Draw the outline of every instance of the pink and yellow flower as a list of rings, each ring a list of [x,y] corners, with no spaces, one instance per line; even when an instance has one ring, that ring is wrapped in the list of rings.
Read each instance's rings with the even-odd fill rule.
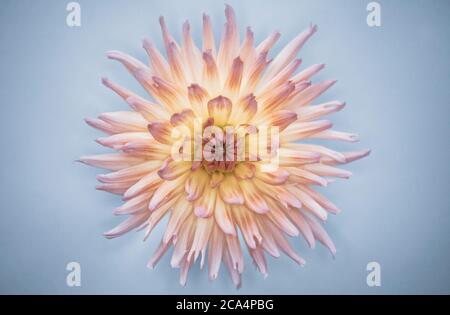
[[[269,52],[280,36],[276,31],[256,46],[252,30],[247,28],[244,39],[240,40],[233,10],[228,5],[225,10],[226,21],[219,47],[216,47],[210,17],[203,14],[203,41],[201,50],[194,43],[188,21],[183,26],[182,44],[178,44],[169,33],[162,17],[160,21],[167,59],[146,39],[143,44],[149,58],[149,66],[119,51],[108,52],[107,57],[122,63],[155,101],[150,101],[106,79],[102,82],[126,101],[132,110],[101,114],[97,119],[85,119],[89,125],[108,135],[96,140],[102,145],[119,152],[115,153],[80,157],[83,163],[113,171],[97,177],[101,184],[96,188],[123,196],[124,204],[114,210],[114,214],[129,217],[104,235],[111,239],[134,229],[145,229],[145,239],[164,216],[169,216],[168,223],[160,244],[148,265],[153,267],[169,248],[174,247],[170,265],[181,268],[180,283],[184,286],[190,268],[200,255],[201,268],[207,260],[209,279],[216,279],[222,263],[228,270],[235,285],[240,286],[244,263],[243,250],[241,245],[245,245],[256,266],[263,274],[267,276],[266,253],[276,258],[283,252],[301,265],[306,262],[292,249],[287,237],[302,236],[310,247],[314,247],[316,240],[324,244],[334,256],[337,249],[319,222],[327,220],[328,213],[337,214],[340,209],[315,190],[313,186],[326,186],[336,178],[348,178],[352,173],[337,167],[368,155],[368,150],[341,153],[320,145],[305,143],[305,139],[339,140],[353,142],[357,140],[354,134],[331,130],[332,123],[322,117],[344,109],[345,104],[337,100],[315,105],[311,103],[336,82],[331,80],[311,84],[310,79],[325,67],[321,64],[311,66],[299,71],[301,60],[295,58],[303,45],[317,30],[317,26],[311,26],[294,38],[273,60],[269,60]],[[267,161],[257,154],[251,157],[251,146],[244,144],[245,159],[236,159],[237,142],[217,138],[217,134],[229,127],[238,128],[245,127],[244,140],[261,133],[261,126],[276,127],[280,137],[268,141],[265,146],[271,157],[277,156],[276,168],[265,168]],[[215,154],[220,150],[220,157],[230,156],[235,158],[207,159],[202,151],[199,159],[194,159],[190,141],[186,147],[187,140],[197,140]],[[174,136],[179,127],[183,127],[189,134]],[[174,159],[174,152],[180,153],[189,158]],[[202,127],[200,132],[194,132],[196,122]],[[205,134],[208,127],[215,131]]]

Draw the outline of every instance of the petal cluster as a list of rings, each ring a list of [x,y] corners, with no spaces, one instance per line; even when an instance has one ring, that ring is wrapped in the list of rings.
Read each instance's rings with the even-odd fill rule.
[[[314,186],[326,186],[336,178],[349,178],[352,173],[337,167],[368,155],[369,151],[338,152],[324,146],[304,141],[311,138],[353,142],[357,141],[356,135],[331,129],[332,123],[323,117],[344,109],[345,104],[339,100],[313,105],[313,101],[334,84],[334,80],[312,83],[311,78],[325,67],[321,64],[300,69],[302,61],[296,56],[305,43],[316,31],[318,27],[312,25],[292,40],[272,60],[268,55],[281,35],[275,32],[256,45],[252,30],[247,28],[244,38],[240,39],[234,12],[230,6],[225,6],[226,21],[221,38],[217,47],[209,15],[203,15],[203,47],[198,47],[193,40],[189,23],[183,23],[181,44],[177,43],[170,34],[162,17],[160,22],[166,57],[146,38],[142,46],[148,54],[148,65],[120,51],[107,52],[107,57],[121,63],[149,94],[151,101],[107,79],[103,79],[103,84],[119,95],[131,108],[127,111],[104,113],[95,119],[85,119],[89,125],[103,132],[105,136],[97,139],[98,143],[115,151],[115,153],[80,157],[82,163],[112,171],[98,176],[99,189],[122,196],[124,203],[114,210],[114,214],[128,216],[123,222],[104,234],[109,238],[117,237],[133,229],[143,229],[146,239],[163,217],[168,216],[168,223],[159,246],[148,264],[151,268],[173,246],[171,265],[180,269],[180,284],[185,285],[190,267],[199,259],[201,268],[207,263],[209,279],[216,279],[222,265],[227,269],[235,285],[240,286],[244,267],[243,246],[247,249],[259,271],[267,275],[266,254],[276,257],[282,252],[301,265],[305,263],[289,244],[288,237],[302,236],[312,249],[319,240],[334,255],[337,249],[319,222],[327,220],[328,213],[337,214],[339,208],[315,190]],[[232,151],[235,157],[235,143],[224,139],[219,145],[214,136],[228,126],[249,128],[258,134],[261,125],[277,127],[280,133],[278,142],[267,144],[278,154],[277,167],[272,170],[265,169],[265,162],[258,155],[255,159],[231,160],[209,159],[200,153],[200,159],[174,159],[175,142],[174,131],[181,127],[188,131],[190,140],[197,138],[205,146],[211,146],[214,153],[223,156]],[[199,123],[201,128],[214,127],[216,131],[209,134],[191,132]],[[185,147],[176,152],[187,153]]]

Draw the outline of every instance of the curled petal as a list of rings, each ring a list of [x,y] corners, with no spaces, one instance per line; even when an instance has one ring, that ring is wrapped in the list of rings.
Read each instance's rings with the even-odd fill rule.
[[[123,146],[127,143],[132,142],[138,140],[144,140],[151,141],[152,139],[151,135],[147,132],[127,132],[123,133],[120,133],[112,135],[108,137],[103,137],[96,139],[97,142],[104,146],[109,147],[115,149],[122,149]]]
[[[280,253],[278,249],[278,246],[276,242],[271,233],[270,229],[267,225],[266,220],[261,220],[261,218],[257,218],[257,222],[259,230],[260,230],[262,235],[264,235],[263,240],[262,238],[261,246],[272,256],[276,258],[280,257]]]
[[[265,98],[258,98],[258,103],[263,103],[263,113],[269,113],[277,110],[283,107],[285,103],[289,98],[295,89],[295,84],[289,81],[276,88]]]
[[[218,93],[221,86],[221,79],[220,79],[218,67],[212,53],[209,49],[208,51],[203,52],[202,56],[203,60],[203,82],[207,84],[208,89],[214,96]]]
[[[172,181],[164,181],[155,191],[150,201],[149,206],[149,211],[153,211],[162,205],[169,201],[180,193],[183,187],[179,184],[183,183],[185,178],[186,178],[186,174],[185,174]]]
[[[154,75],[158,76],[167,80],[171,80],[171,75],[169,66],[167,62],[161,54],[153,45],[148,39],[144,39],[143,43],[143,47],[146,51],[148,55],[151,67]]]
[[[271,222],[267,222],[267,224],[275,241],[277,245],[282,251],[296,262],[301,265],[305,265],[305,260],[299,256],[297,254],[292,248],[289,243],[285,238],[278,228],[273,224]]]
[[[308,106],[302,107],[297,110],[298,118],[299,121],[309,121],[317,119],[321,117],[342,110],[345,106],[345,102],[334,101],[312,106]]]
[[[301,33],[290,42],[277,56],[267,70],[264,76],[267,80],[273,77],[278,73],[284,69],[296,56],[300,50],[309,38],[315,33],[317,29],[317,25],[311,25],[309,28]]]
[[[105,238],[114,238],[122,235],[139,226],[146,221],[150,214],[149,212],[143,212],[131,216],[110,231],[104,233]]]
[[[269,115],[266,119],[266,120],[270,126],[275,126],[279,127],[280,132],[287,128],[288,126],[297,120],[297,114],[294,112],[286,110],[279,110],[281,111],[274,112],[270,114]]]
[[[257,46],[256,50],[257,54],[261,54],[262,53],[267,54],[273,47],[280,37],[282,35],[278,32],[275,32],[270,35]]]
[[[322,146],[310,144],[291,144],[287,147],[294,148],[300,150],[308,151],[318,153],[323,157],[327,157],[335,160],[340,163],[344,163],[347,161],[346,160],[345,156],[341,153]]]
[[[190,29],[189,21],[186,21],[183,25],[183,42],[182,49],[184,58],[188,66],[188,71],[189,69],[191,81],[197,82],[201,78],[200,75],[201,54],[199,50],[194,43]]]
[[[328,248],[333,257],[336,255],[336,249],[334,244],[328,234],[318,222],[312,218],[305,214],[304,217],[306,221],[307,221],[313,232],[315,238],[318,240]]]
[[[269,211],[269,209],[264,197],[262,195],[257,189],[255,185],[254,185],[252,181],[241,181],[239,183],[242,190],[246,206],[253,211],[257,213],[265,213]]]
[[[257,244],[262,242],[262,236],[257,225],[255,217],[253,213],[249,211],[247,211],[244,207],[240,206],[233,206],[234,211],[233,212],[234,217],[241,231],[245,241],[249,248],[256,248]]]
[[[205,187],[204,193],[200,196],[200,198],[195,201],[194,211],[196,216],[201,218],[205,218],[210,216],[213,214],[216,202],[217,190],[218,189],[212,189],[208,187]]]
[[[327,80],[317,84],[313,84],[307,88],[297,95],[296,94],[295,98],[290,101],[288,105],[285,106],[289,107],[296,108],[307,105],[308,104],[323,93],[338,81],[335,80]]]
[[[174,127],[181,126],[192,128],[194,119],[196,117],[194,113],[191,109],[184,109],[184,110],[178,113],[173,114],[170,119],[170,122]]]
[[[221,228],[224,233],[232,235],[236,235],[236,231],[233,220],[230,213],[230,209],[228,205],[222,200],[220,196],[219,195],[216,199],[216,205],[214,211],[214,213],[217,225]]]
[[[271,210],[267,213],[267,217],[284,232],[290,236],[294,237],[299,235],[299,231],[298,230],[295,226],[285,214],[279,207],[279,206],[273,199],[269,198],[268,202],[270,209]]]
[[[345,157],[345,162],[340,162],[330,157],[325,156],[321,159],[321,163],[323,163],[329,165],[341,164],[345,163],[349,163],[367,156],[370,154],[371,150],[363,150],[359,151],[345,152],[341,154]]]
[[[311,172],[320,176],[326,176],[342,178],[349,179],[352,174],[352,173],[346,170],[341,169],[327,165],[323,164],[312,164],[308,165],[305,165],[305,169]]]
[[[264,252],[261,246],[259,246],[254,249],[249,249],[249,252],[255,264],[260,272],[266,277],[268,276],[267,264],[266,260],[264,256]]]
[[[294,194],[297,196],[304,206],[304,209],[308,210],[310,212],[318,218],[323,221],[326,221],[327,217],[327,213],[309,194],[302,190],[296,187],[292,186],[291,185],[288,189]]]
[[[126,100],[130,107],[141,114],[147,121],[162,120],[168,120],[170,116],[168,112],[163,108],[157,104],[152,103],[146,100],[141,97],[135,96],[129,96]]]
[[[148,205],[152,192],[146,192],[134,197],[127,201],[121,206],[115,209],[113,213],[117,215],[131,214],[142,211],[143,210],[147,210]]]
[[[98,119],[86,118],[85,121],[88,125],[109,135],[112,135],[120,132],[121,131],[116,129],[118,128],[115,128],[108,123],[102,120]]]
[[[165,180],[171,180],[175,179],[189,171],[190,171],[191,167],[191,163],[189,162],[179,161],[175,161],[171,158],[167,158],[164,162],[161,168],[157,172],[160,177]]]
[[[169,122],[155,122],[148,124],[148,130],[155,140],[163,144],[168,144],[172,143],[174,139],[172,137],[172,130],[173,128]]]
[[[281,142],[293,142],[310,137],[315,134],[328,129],[332,127],[332,122],[324,120],[323,121],[303,122],[297,122],[292,124],[287,128],[285,129],[281,138]]]
[[[320,204],[323,208],[331,213],[336,214],[342,211],[334,204],[326,198],[313,189],[305,185],[301,185],[299,188],[304,191],[312,197],[316,202]]]
[[[216,49],[213,30],[212,27],[211,20],[209,16],[203,13],[203,51],[211,51],[211,53],[214,57],[216,54]]]
[[[315,246],[315,240],[314,235],[311,228],[301,212],[295,209],[293,209],[287,212],[289,216],[293,223],[297,226],[299,230],[302,234],[310,248],[314,248]]]
[[[256,100],[253,94],[250,94],[241,98],[232,109],[232,113],[229,119],[229,123],[233,125],[238,125],[248,123],[252,120],[256,113],[258,108]]]
[[[136,165],[145,161],[141,158],[126,154],[120,153],[115,154],[105,154],[86,156],[79,157],[79,161],[87,165],[110,170],[116,171]]]
[[[290,207],[301,209],[302,205],[299,199],[284,186],[280,185],[281,186],[275,186],[267,184],[256,178],[255,183],[256,185],[261,192],[269,196],[273,196],[275,198],[287,209]]]
[[[133,75],[139,70],[144,69],[148,69],[146,68],[148,67],[138,60],[122,52],[118,51],[109,51],[106,56],[110,59],[118,61],[123,64],[128,71]]]
[[[244,40],[240,48],[239,56],[244,63],[245,64],[249,63],[250,61],[256,57],[256,51],[253,45],[254,43],[254,35],[249,26],[246,30],[246,35]]]
[[[172,207],[177,200],[176,197],[157,209],[151,213],[151,214],[147,222],[147,229],[144,236],[144,240],[146,240],[149,236],[152,231],[160,221],[168,212],[168,211],[172,209]]]
[[[234,174],[236,177],[236,178],[241,180],[250,179],[254,177],[256,169],[254,164],[252,163],[251,163],[244,162],[240,163],[235,167]]]
[[[136,96],[134,93],[127,89],[117,84],[116,84],[107,78],[102,78],[102,84],[112,90],[122,98],[125,100],[129,97],[132,96]]]
[[[206,116],[206,112],[207,113],[205,109],[209,96],[206,90],[201,87],[197,84],[193,84],[188,87],[188,96],[190,104],[193,110],[197,115]]]
[[[179,231],[181,227],[192,212],[192,204],[187,201],[183,198],[179,198],[173,205],[173,209],[170,216],[165,233],[164,232],[163,241],[164,243],[168,243]]]
[[[244,204],[244,197],[237,180],[236,180],[235,176],[231,175],[226,175],[219,187],[219,192],[222,199],[224,201],[228,204],[231,204],[240,205]]]
[[[230,94],[230,98],[231,97],[238,95],[241,84],[242,77],[243,71],[243,63],[239,56],[238,57],[234,59],[229,73],[225,84],[225,88],[227,89]]]
[[[349,142],[358,142],[358,135],[353,133],[342,132],[333,130],[326,130],[312,135],[312,138],[322,139],[329,140],[337,140]]]
[[[245,68],[245,72],[244,77],[242,81],[243,85],[241,88],[242,94],[244,95],[253,91],[255,87],[258,83],[261,75],[266,66],[271,62],[267,60],[267,52],[261,52],[257,57],[254,63],[250,64],[249,66]]]
[[[293,61],[290,64],[269,81],[264,83],[265,84],[260,84],[260,85],[254,93],[258,95],[262,98],[265,93],[272,93],[272,90],[283,84],[284,82],[288,81],[292,74],[297,70],[301,63],[301,59],[297,59]],[[290,80],[295,83],[297,83],[293,80]]]
[[[289,180],[295,183],[308,184],[313,184],[323,186],[327,186],[327,180],[323,178],[318,174],[311,171],[308,171],[306,168],[307,165],[303,166],[303,168],[295,168],[291,167],[286,169],[290,173]]]
[[[135,179],[130,181],[122,182],[104,183],[96,186],[96,189],[119,195],[121,195],[131,186],[135,183]]]
[[[144,176],[144,175],[149,173],[155,170],[160,166],[161,162],[159,161],[146,161],[148,162],[141,163],[127,168],[121,169],[117,171],[106,174],[102,174],[97,176],[98,180],[105,183],[109,183],[123,181],[137,180]]]
[[[214,119],[215,125],[221,126],[226,124],[230,115],[232,107],[232,104],[230,100],[226,97],[222,96],[219,96],[209,101],[207,105],[208,106],[208,110],[209,116],[210,117]]]
[[[165,243],[161,241],[158,247],[150,260],[146,266],[153,269],[156,265],[158,262],[167,251],[170,247],[171,244],[169,243]]]
[[[99,116],[99,119],[103,120],[115,128],[124,132],[145,131],[148,123],[141,114],[134,112],[124,111],[119,112],[114,112],[104,113]]]
[[[172,256],[170,263],[173,268],[179,268],[186,260],[186,254],[190,247],[194,230],[195,216],[189,216],[179,228],[174,237],[174,248]]]
[[[127,190],[124,194],[123,199],[127,200],[136,196],[140,194],[145,191],[151,191],[157,188],[162,182],[162,180],[158,173],[154,171],[149,174],[143,177],[137,182],[127,189]]]
[[[185,191],[187,194],[187,200],[192,201],[193,201],[199,198],[203,193],[206,186],[208,182],[209,178],[208,174],[202,169],[204,168],[200,168],[190,174],[187,179],[185,183]]]
[[[172,75],[173,78],[181,85],[185,85],[187,81],[186,76],[187,70],[183,64],[181,53],[178,46],[174,42],[170,42],[168,46],[168,55],[169,65]]]
[[[210,185],[211,188],[215,188],[218,187],[223,180],[224,178],[224,174],[222,172],[216,171],[217,172],[213,172],[211,176]]]
[[[278,169],[274,171],[266,172],[259,170],[256,174],[256,178],[257,178],[266,183],[270,185],[281,185],[285,183],[290,175],[288,171],[284,169],[280,168],[278,168]]]
[[[239,237],[238,236],[226,235],[228,236],[224,239],[226,240],[227,248],[225,251],[229,254],[231,265],[232,268],[235,269],[238,273],[242,273],[244,269],[244,260],[242,251],[240,245]]]
[[[211,233],[214,225],[214,218],[197,218],[195,225],[195,230],[192,243],[191,248],[187,256],[187,260],[192,260],[192,256],[194,263],[199,255],[206,247],[210,238]]]
[[[227,268],[231,278],[236,288],[239,288],[241,285],[241,278],[240,274],[233,266],[233,262],[231,259],[229,252],[225,250],[223,256],[223,261]]]
[[[298,83],[304,81],[308,81],[313,76],[320,71],[325,67],[325,64],[315,64],[300,72],[291,78],[292,81],[296,83]]]
[[[319,162],[321,156],[319,153],[315,152],[296,150],[288,148],[281,148],[277,151],[279,151],[279,166],[298,166],[306,164],[315,163]]]
[[[175,42],[173,37],[171,36],[169,32],[163,16],[160,16],[159,18],[159,22],[161,29],[162,34],[164,43],[166,48],[167,51],[170,44],[170,43]]]
[[[224,26],[224,28],[218,54],[218,60],[221,67],[220,71],[224,74],[228,70],[232,60],[237,54],[239,47],[239,34],[237,28],[235,16],[233,9],[228,5],[226,5],[225,12],[226,17],[227,21]]]
[[[209,280],[213,280],[217,278],[222,258],[224,245],[224,237],[222,232],[214,225],[211,237],[211,244],[215,244],[208,249],[208,268]]]

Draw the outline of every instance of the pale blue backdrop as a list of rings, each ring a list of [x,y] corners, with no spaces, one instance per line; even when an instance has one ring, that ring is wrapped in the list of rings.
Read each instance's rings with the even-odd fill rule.
[[[2,143],[0,158],[0,293],[48,293],[67,294],[90,293],[248,294],[351,293],[363,294],[428,293],[450,293],[449,134],[450,78],[449,1],[380,1],[382,10],[382,27],[372,29],[366,25],[366,1],[287,1],[229,0],[236,10],[241,33],[247,25],[251,25],[259,42],[275,28],[283,34],[279,44],[285,44],[311,22],[319,24],[319,31],[301,52],[304,65],[325,62],[327,66],[317,79],[333,78],[340,80],[321,100],[341,99],[347,102],[347,108],[333,118],[337,128],[360,133],[361,143],[333,145],[340,150],[372,148],[372,156],[347,167],[355,174],[350,181],[342,181],[330,186],[325,193],[343,209],[343,214],[330,218],[326,227],[339,249],[335,261],[322,246],[310,251],[302,240],[292,240],[308,263],[303,269],[287,258],[269,259],[270,276],[266,279],[256,272],[248,259],[242,290],[236,291],[225,271],[211,284],[197,266],[190,274],[186,289],[178,285],[178,270],[171,270],[167,256],[154,271],[144,266],[159,241],[164,225],[157,228],[147,242],[142,242],[142,233],[131,233],[116,240],[106,240],[101,234],[121,220],[110,213],[119,203],[119,198],[94,189],[97,170],[72,162],[81,155],[105,152],[92,140],[101,134],[83,124],[83,117],[94,117],[101,112],[125,109],[127,105],[100,84],[100,77],[106,76],[141,93],[141,89],[119,64],[105,59],[105,50],[118,49],[145,60],[140,40],[147,35],[161,48],[158,17],[165,14],[169,26],[178,39],[182,22],[189,17],[198,42],[202,11],[210,12],[217,36],[224,22],[222,1],[193,0],[189,1],[99,1],[80,0],[82,24],[79,29],[66,26],[66,1],[8,1],[0,3],[0,86]],[[382,287],[373,288],[366,286],[366,264],[374,260],[381,264]],[[82,268],[82,286],[75,288],[66,286],[66,263],[78,261]]]

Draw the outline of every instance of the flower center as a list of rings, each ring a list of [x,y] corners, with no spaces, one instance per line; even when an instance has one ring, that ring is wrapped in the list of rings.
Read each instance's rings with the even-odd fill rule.
[[[202,138],[203,156],[201,163],[205,170],[209,173],[216,171],[225,172],[232,172],[239,161],[238,155],[241,151],[240,145],[242,143],[234,132],[234,127],[226,127],[222,128],[217,126],[211,126],[209,131],[207,128]]]

